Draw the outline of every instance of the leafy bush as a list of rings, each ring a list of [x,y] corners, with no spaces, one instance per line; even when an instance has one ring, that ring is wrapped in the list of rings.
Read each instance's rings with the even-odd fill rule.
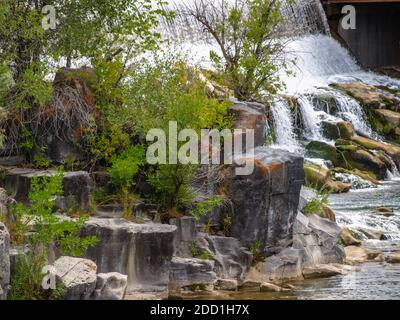
[[[329,193],[323,193],[319,192],[315,198],[314,198],[304,207],[303,212],[305,214],[311,214],[320,212],[322,210],[323,206],[328,204]]]
[[[76,219],[65,219],[58,216],[53,213],[55,204],[55,196],[59,196],[63,194],[63,172],[60,170],[56,175],[49,177],[34,177],[31,181],[31,190],[29,194],[29,206],[19,203],[14,204],[11,208],[11,215],[9,223],[11,223],[11,237],[15,245],[21,244],[30,243],[33,249],[47,250],[50,245],[56,244],[63,255],[81,256],[88,247],[96,244],[97,240],[95,237],[80,238],[78,234],[88,219],[87,215]],[[28,231],[34,232],[27,239],[26,235]]]
[[[200,221],[201,218],[210,215],[214,208],[221,205],[222,203],[222,198],[219,196],[213,196],[206,200],[198,202],[196,205],[195,209],[190,211],[190,215],[191,215],[197,220],[195,221]]]
[[[135,183],[135,178],[140,168],[143,164],[145,160],[145,152],[143,146],[139,145],[135,145],[137,146],[132,146],[125,150],[121,154],[113,156],[111,162],[111,166],[108,170],[112,182],[120,191],[123,199],[124,211],[126,217],[130,216],[131,207],[129,199],[129,194],[132,190],[131,189]]]

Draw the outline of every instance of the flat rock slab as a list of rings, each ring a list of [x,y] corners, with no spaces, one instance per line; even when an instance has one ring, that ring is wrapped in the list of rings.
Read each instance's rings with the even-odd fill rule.
[[[136,224],[123,219],[113,219],[91,218],[81,232],[83,236],[96,236],[100,241],[98,245],[87,250],[85,257],[95,261],[98,267],[99,273],[117,272],[128,276],[127,293],[136,292],[161,292],[167,289],[169,282],[169,274],[172,258],[174,251],[174,238],[176,230],[175,226],[151,223],[145,224]]]

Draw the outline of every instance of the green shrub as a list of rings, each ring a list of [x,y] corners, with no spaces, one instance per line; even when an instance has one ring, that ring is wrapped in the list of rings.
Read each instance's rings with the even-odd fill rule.
[[[222,203],[222,198],[219,196],[213,196],[208,199],[198,202],[193,210],[190,211],[190,215],[194,217],[196,221],[200,221],[201,218],[210,215],[215,207],[220,206]]]
[[[137,146],[132,146],[122,152],[121,154],[113,156],[111,162],[111,166],[108,170],[112,182],[118,189],[121,194],[123,202],[124,210],[125,217],[129,218],[131,213],[131,205],[129,199],[130,192],[132,192],[131,188],[135,185],[135,178],[140,168],[143,164],[145,160],[145,154],[143,146],[139,145],[135,145]]]
[[[323,206],[328,204],[329,193],[323,193],[319,192],[315,198],[314,198],[304,207],[303,212],[305,214],[311,214],[320,212],[322,210]]]

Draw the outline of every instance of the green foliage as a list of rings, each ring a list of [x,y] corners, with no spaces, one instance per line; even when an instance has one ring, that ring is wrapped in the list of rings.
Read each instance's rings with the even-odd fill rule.
[[[196,258],[204,260],[213,260],[213,258],[212,254],[208,251],[204,250],[206,251],[201,250],[195,241],[193,241],[191,247],[191,252],[193,257]]]
[[[195,170],[195,166],[178,164],[174,165],[165,164],[167,165],[159,165],[157,170],[153,173],[150,173],[148,177],[150,185],[154,187],[155,191],[152,195],[152,199],[158,204],[160,209],[165,210],[174,209],[174,208],[178,209],[189,204],[195,198],[191,190],[190,185]]]
[[[201,218],[210,215],[215,207],[220,206],[222,203],[222,198],[219,196],[214,196],[202,201],[198,202],[193,210],[190,211],[190,215],[194,217],[196,221],[200,221]]]
[[[59,196],[63,194],[63,172],[60,170],[55,176],[35,177],[31,179],[31,190],[29,194],[29,206],[19,203],[14,204],[11,209],[13,219],[11,233],[14,244],[23,244],[27,241],[31,244],[33,248],[43,247],[47,248],[53,243],[57,245],[63,255],[81,256],[88,247],[96,244],[97,240],[95,237],[80,238],[78,234],[86,222],[89,217],[83,216],[76,219],[64,219],[54,214],[55,196]],[[26,240],[26,233],[33,230],[33,234]]]
[[[117,186],[120,191],[122,195],[125,214],[128,218],[130,215],[131,208],[130,201],[131,203],[129,193],[131,192],[131,188],[135,183],[135,178],[140,168],[144,164],[145,158],[145,153],[144,149],[142,145],[135,145],[137,146],[132,146],[125,150],[120,154],[113,157],[111,161],[111,166],[108,170],[112,183]]]
[[[65,292],[65,287],[61,284],[54,290],[44,290],[42,286],[43,275],[42,270],[46,263],[45,256],[42,254],[36,255],[32,253],[23,254],[19,255],[17,259],[17,268],[15,273],[11,279],[11,289],[8,295],[8,300],[55,300],[61,297]]]
[[[319,192],[318,191],[318,195],[310,201],[309,202],[304,208],[303,211],[304,214],[311,214],[320,212],[322,210],[323,206],[328,204],[329,193],[323,192],[325,193]]]
[[[274,40],[278,26],[282,20],[280,8],[283,1],[277,0],[242,0],[233,2],[223,1],[221,5],[215,6],[206,1],[199,2],[185,10],[214,38],[219,46],[221,53],[211,52],[211,58],[216,69],[222,74],[226,74],[226,84],[234,91],[236,98],[243,100],[258,98],[261,93],[275,93],[282,85],[277,74],[280,68],[286,68],[286,63],[280,63],[279,57],[283,47],[282,43]]]
[[[230,214],[226,214],[223,220],[222,226],[223,224],[223,233],[227,236],[229,236],[231,233],[232,225],[233,221],[232,220],[232,216]]]
[[[252,260],[253,265],[255,265],[260,262],[262,262],[266,259],[265,258],[262,251],[263,251],[263,243],[259,240],[257,241],[249,247],[249,251],[252,253],[253,257],[253,262]]]

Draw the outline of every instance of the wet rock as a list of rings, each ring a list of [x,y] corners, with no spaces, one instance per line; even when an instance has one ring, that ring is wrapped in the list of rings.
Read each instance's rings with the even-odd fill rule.
[[[73,204],[78,209],[87,212],[91,211],[91,197],[92,181],[88,173],[84,171],[78,171],[76,172],[65,172],[63,180],[63,184],[64,196],[58,199],[58,204],[61,209],[65,209]],[[56,171],[52,170],[39,170],[19,168],[9,168],[5,174],[5,179],[1,182],[5,188],[13,191],[12,198],[23,203],[27,203],[30,189],[30,184],[33,177],[37,177],[52,176],[56,174]]]
[[[344,248],[346,255],[346,263],[350,264],[351,265],[364,263],[364,262],[368,261],[368,250],[364,248],[356,246],[348,246]]]
[[[0,222],[0,300],[5,300],[9,289],[10,279],[10,258],[9,254],[10,246],[10,236],[8,231],[5,225]]]
[[[168,286],[169,280],[169,272],[174,249],[174,238],[176,230],[176,226],[165,225],[152,223],[146,224],[137,224],[121,219],[110,219],[90,218],[81,233],[84,236],[96,236],[100,241],[98,245],[87,250],[85,257],[95,261],[98,267],[99,273],[118,272],[128,276],[127,292],[158,292],[165,291]]]
[[[223,190],[233,204],[234,211],[232,215],[232,236],[239,239],[244,246],[248,247],[260,241],[264,252],[270,254],[277,252],[290,244],[292,237],[292,230],[298,207],[301,187],[304,181],[303,158],[285,151],[262,147],[255,150],[255,167],[252,175],[242,176],[237,176],[235,172],[236,165],[229,167],[224,173]]]
[[[365,235],[368,239],[379,240],[386,240],[386,235],[385,237],[384,233],[376,231],[363,228],[359,228],[358,230]]]
[[[214,286],[216,290],[229,291],[236,291],[238,288],[238,282],[237,280],[229,279],[218,279],[215,284],[215,286]]]
[[[184,258],[174,257],[171,264],[170,281],[169,288],[173,291],[178,291],[182,289],[187,290],[193,291],[198,290],[212,290],[214,283],[216,280],[216,275],[213,270],[214,266],[214,262],[209,260],[196,259],[192,258],[190,259]]]
[[[97,300],[123,300],[127,286],[127,276],[115,272],[110,273],[101,273],[97,275],[96,286],[92,295],[90,299]]]
[[[359,136],[355,136],[352,138],[352,142],[353,141],[367,149],[372,150],[379,150],[383,151],[393,159],[398,166],[400,166],[400,147],[386,143]]]
[[[61,257],[54,262],[54,269],[57,279],[57,283],[62,283],[66,289],[62,299],[67,300],[89,300],[96,287],[97,275],[96,276],[97,267],[93,261],[87,259],[68,257]]]
[[[337,123],[337,124],[339,132],[340,138],[345,139],[351,139],[355,134],[355,132],[352,124],[346,121],[341,121]]]
[[[333,265],[326,264],[324,265],[317,265],[313,267],[307,267],[303,269],[303,275],[305,279],[325,278],[343,274],[342,273],[342,270]]]
[[[393,253],[386,256],[386,262],[394,264],[400,263],[400,252],[396,252],[398,253]]]
[[[305,166],[304,164],[305,180],[307,185],[316,187],[317,188],[334,193],[346,193],[351,189],[351,185],[339,181],[335,181],[331,179],[329,170],[324,169],[315,165],[307,164]]]
[[[246,248],[242,247],[238,239],[229,237],[213,236],[201,234],[197,240],[197,245],[199,246],[200,250],[209,252],[215,262],[214,270],[218,277],[224,279],[233,279],[240,282],[244,279],[252,264],[252,255]]]
[[[321,121],[321,126],[322,132],[325,138],[332,140],[335,140],[340,138],[340,133],[339,129],[337,125],[337,122]]]
[[[262,146],[264,145],[266,134],[266,125],[265,106],[261,104],[253,102],[239,102],[229,108],[229,113],[235,119],[234,128],[243,129],[254,129],[254,141],[255,147]]]
[[[348,162],[350,162],[354,168],[356,168],[360,170],[373,172],[378,179],[382,180],[385,178],[387,171],[390,167],[377,156],[365,150],[361,149],[358,149],[354,151],[344,151],[344,155]]]
[[[340,236],[341,241],[344,246],[357,246],[361,245],[361,241],[357,239],[354,235],[354,234],[349,228],[345,227],[343,227]]]
[[[260,285],[260,291],[263,292],[281,292],[282,290],[282,288],[272,283],[265,282]]]
[[[326,160],[330,161],[336,166],[340,165],[341,161],[338,154],[336,147],[321,141],[311,141],[306,147],[306,156],[313,158],[317,158]]]
[[[372,109],[378,109],[390,107],[395,112],[399,105],[399,101],[396,96],[389,92],[367,84],[360,82],[354,82],[350,83],[334,84],[333,86],[338,89],[342,90],[360,102],[364,107]]]
[[[375,113],[382,118],[383,121],[390,124],[395,127],[399,127],[400,125],[400,113],[385,109],[377,109],[379,110],[375,110]]]

